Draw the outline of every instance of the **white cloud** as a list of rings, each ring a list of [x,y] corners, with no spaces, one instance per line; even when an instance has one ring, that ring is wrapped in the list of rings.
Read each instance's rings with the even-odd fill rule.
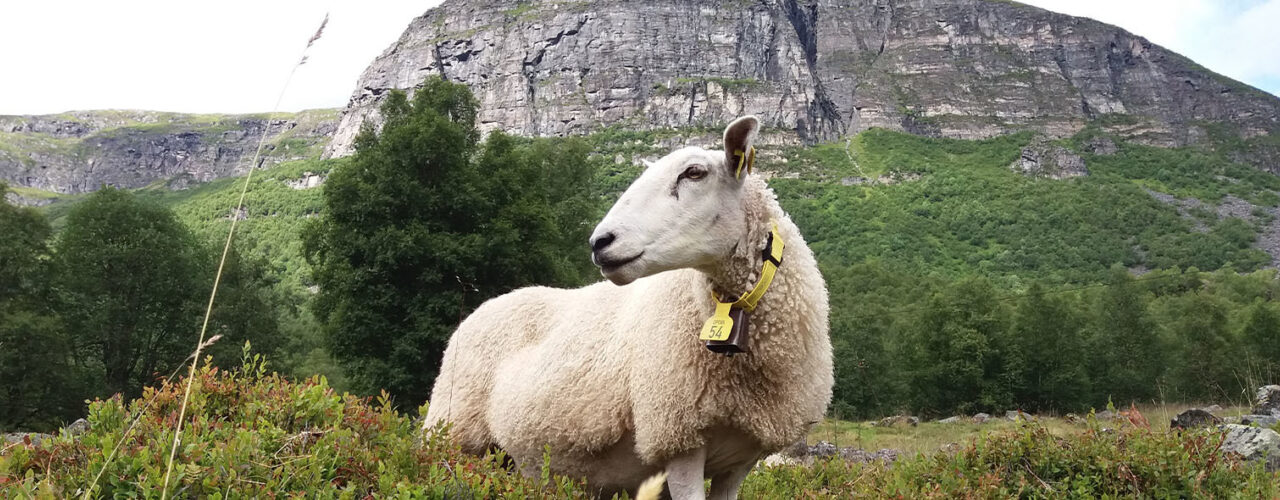
[[[170,0],[11,0],[0,5],[0,114],[50,113],[76,109],[130,108],[193,112],[257,112],[270,110],[288,73],[327,10],[332,13],[329,27],[291,84],[281,110],[344,106],[362,70],[403,32],[410,21],[441,0],[225,0],[213,2]],[[1280,94],[1280,0],[1023,0],[1028,3],[1121,26],[1191,58],[1216,71]]]

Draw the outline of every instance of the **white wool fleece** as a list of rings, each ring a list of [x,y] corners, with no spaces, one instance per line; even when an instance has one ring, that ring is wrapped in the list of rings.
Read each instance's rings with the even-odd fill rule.
[[[460,325],[447,347],[424,427],[451,422],[451,434],[468,452],[481,453],[494,446],[505,450],[527,472],[536,471],[548,446],[552,471],[587,477],[589,483],[606,491],[632,489],[675,455],[708,445],[707,478],[720,473],[732,453],[750,458],[774,452],[804,437],[812,425],[821,420],[833,394],[832,350],[828,333],[828,295],[811,251],[764,181],[752,174],[743,181],[743,214],[748,229],[742,242],[716,276],[689,268],[663,272],[620,287],[606,281],[573,290],[530,287],[487,301]],[[712,287],[726,297],[748,292],[760,276],[762,248],[773,222],[785,243],[784,263],[750,319],[750,352],[728,357],[708,351],[698,336],[701,326],[713,314]]]

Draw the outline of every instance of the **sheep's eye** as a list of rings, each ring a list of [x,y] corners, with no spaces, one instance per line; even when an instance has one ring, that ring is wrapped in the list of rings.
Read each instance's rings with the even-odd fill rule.
[[[707,174],[707,170],[702,165],[692,165],[687,167],[684,172],[678,178],[684,179],[699,180],[704,178]]]

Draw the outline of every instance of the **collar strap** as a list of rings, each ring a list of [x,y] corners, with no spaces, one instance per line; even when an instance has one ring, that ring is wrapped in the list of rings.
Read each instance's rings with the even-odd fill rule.
[[[748,148],[748,151],[744,154],[743,150],[735,150],[734,155],[738,160],[735,172],[735,178],[741,179],[744,168],[747,173],[752,173],[755,156],[755,149],[753,146]]]
[[[713,291],[712,296],[718,306],[727,304],[750,312],[754,310],[768,289],[782,261],[783,253],[785,244],[778,231],[777,224],[773,223],[768,237],[768,241],[762,253],[763,265],[760,279],[749,293],[732,303],[721,302]]]

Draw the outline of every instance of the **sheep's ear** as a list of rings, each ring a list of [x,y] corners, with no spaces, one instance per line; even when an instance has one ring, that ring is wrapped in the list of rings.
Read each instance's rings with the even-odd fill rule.
[[[725,164],[731,175],[742,180],[751,170],[754,159],[754,151],[752,144],[755,135],[759,128],[759,120],[753,116],[746,116],[737,119],[727,126],[724,133],[724,140]]]

